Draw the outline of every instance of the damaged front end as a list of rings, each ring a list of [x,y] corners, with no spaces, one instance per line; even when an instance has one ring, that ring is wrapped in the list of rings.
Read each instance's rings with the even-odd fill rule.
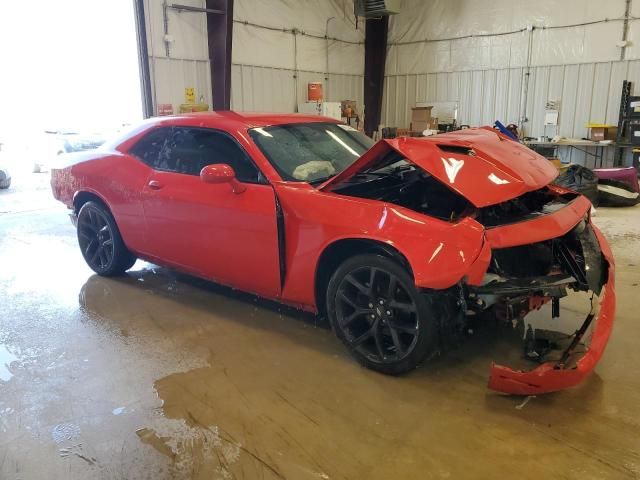
[[[489,224],[501,219],[506,224],[489,226],[486,235],[492,254],[488,269],[480,285],[468,285],[468,305],[479,311],[492,310],[497,318],[507,325],[521,329],[525,342],[524,357],[540,364],[528,372],[493,363],[488,386],[493,390],[512,394],[529,395],[557,391],[577,384],[590,373],[600,358],[610,335],[615,311],[614,264],[610,249],[599,230],[591,223],[588,213],[589,204],[584,197],[565,197],[562,206],[555,205],[555,201],[545,202],[543,208],[524,217],[512,217],[507,207],[502,218],[494,211],[480,213],[479,220]],[[558,333],[554,326],[536,330],[534,323],[526,320],[528,314],[550,302],[552,319],[560,318],[560,301],[571,292],[583,292],[583,300],[588,303],[588,312],[569,335],[564,335],[563,342],[557,341]],[[520,243],[529,237],[538,238],[566,228],[566,222],[584,210],[583,218],[567,232],[555,237],[524,244]],[[544,208],[551,208],[545,215]],[[563,198],[559,192],[557,198]]]
[[[451,225],[453,229],[464,222],[483,232],[483,245],[472,252],[456,249],[456,237],[445,238],[427,258],[426,264],[418,258],[412,262],[417,285],[434,298],[433,302],[440,305],[439,328],[443,345],[451,337],[455,340],[487,311],[505,325],[522,330],[525,346],[524,359],[537,362],[538,366],[528,372],[526,366],[513,368],[493,363],[488,387],[501,392],[526,395],[551,392],[575,385],[591,372],[602,355],[611,332],[615,312],[614,263],[609,246],[590,218],[591,202],[582,195],[552,184],[558,172],[552,164],[525,147],[489,129],[469,129],[422,139],[407,138],[380,141],[353,164],[318,188],[343,195],[375,200],[398,206]],[[560,319],[560,301],[569,303],[576,298],[585,302],[585,314],[573,325],[567,325],[570,309],[564,309]],[[550,308],[544,328],[539,328],[530,320]],[[440,271],[450,271],[449,280],[461,273],[453,282],[432,282],[433,278],[441,279]],[[444,259],[436,271],[431,262],[437,255]],[[549,334],[555,331],[564,334],[563,342]],[[561,323],[565,331],[556,329]]]

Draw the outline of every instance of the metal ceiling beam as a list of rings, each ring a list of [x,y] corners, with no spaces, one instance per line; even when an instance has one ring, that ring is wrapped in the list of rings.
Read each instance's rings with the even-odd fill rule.
[[[206,0],[206,11],[208,38],[208,46],[212,87],[212,96],[213,110],[230,110],[231,78],[232,33],[233,23],[233,0]]]

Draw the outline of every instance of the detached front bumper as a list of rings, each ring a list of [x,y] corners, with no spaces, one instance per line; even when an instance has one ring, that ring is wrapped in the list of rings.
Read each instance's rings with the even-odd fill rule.
[[[591,226],[600,246],[603,255],[608,264],[608,270],[607,279],[600,294],[599,311],[595,320],[595,324],[590,344],[586,352],[577,362],[574,368],[566,368],[561,364],[554,362],[547,362],[530,371],[517,371],[501,365],[492,364],[488,386],[494,390],[505,393],[519,395],[533,395],[556,391],[573,386],[581,382],[594,368],[600,359],[608,342],[612,330],[615,313],[615,268],[612,252],[602,233],[593,225]]]

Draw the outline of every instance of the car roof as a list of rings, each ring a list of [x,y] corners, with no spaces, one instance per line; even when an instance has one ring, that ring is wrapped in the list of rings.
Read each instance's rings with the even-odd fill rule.
[[[297,123],[324,122],[338,123],[337,119],[315,115],[287,113],[243,112],[225,111],[212,111],[210,112],[202,112],[188,113],[163,117],[156,117],[152,120],[156,123],[167,125],[193,125],[197,124],[204,127],[220,128],[227,127],[241,127],[250,128]]]
[[[103,149],[125,152],[141,138],[149,130],[156,127],[164,127],[179,126],[216,129],[229,132],[246,130],[251,128],[300,123],[341,123],[333,118],[313,115],[286,113],[244,112],[224,111],[212,111],[210,112],[198,112],[149,118],[123,132],[113,139],[104,144]]]

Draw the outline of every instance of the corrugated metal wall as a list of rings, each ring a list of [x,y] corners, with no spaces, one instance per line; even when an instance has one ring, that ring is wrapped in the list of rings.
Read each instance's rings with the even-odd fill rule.
[[[145,0],[145,9],[148,45],[150,57],[150,70],[152,82],[152,92],[154,107],[158,104],[172,104],[177,114],[178,105],[185,102],[184,87],[195,87],[198,100],[202,97],[204,103],[211,104],[211,85],[206,28],[206,16],[200,13],[184,12],[168,9],[167,14],[167,28],[172,41],[169,45],[169,55],[167,56],[164,39],[163,9],[162,2],[158,0]],[[183,0],[181,4],[197,7],[205,7],[205,0]]]
[[[177,114],[177,105],[185,102],[184,89],[187,86],[195,88],[197,100],[211,105],[211,82],[209,60],[204,60],[158,57],[152,57],[150,66],[152,79],[154,79],[153,88],[154,106],[158,103],[171,103],[176,109]]]
[[[350,0],[334,0],[330,2],[275,0],[268,2],[256,0],[236,0],[234,10],[234,24],[231,108],[240,111],[263,111],[294,112],[298,103],[307,100],[307,82],[324,82],[325,99],[329,101],[354,100],[363,106],[363,28],[356,30],[351,18],[352,4]],[[195,87],[197,97],[211,106],[211,81],[208,54],[206,16],[201,13],[167,10],[166,25],[170,41],[167,54],[162,0],[144,0],[154,106],[161,104],[172,104],[175,112],[184,101],[184,87]],[[205,0],[180,0],[180,4],[204,8]],[[343,41],[327,40],[323,37],[325,33],[339,37]],[[324,70],[328,66],[329,73],[326,82]],[[295,36],[292,31],[294,27],[300,30]],[[261,27],[250,22],[271,25]]]
[[[497,119],[505,123],[517,123],[521,115],[521,101],[522,83],[525,73],[523,68],[512,68],[423,74],[419,75],[395,75],[386,77],[385,82],[383,108],[383,125],[408,128],[412,108],[416,102],[457,101],[459,105],[458,124],[491,125]],[[544,111],[547,100],[560,100],[559,136],[581,138],[589,134],[585,125],[590,121],[617,124],[622,83],[625,79],[640,83],[640,60],[625,61],[537,67],[531,68],[527,106],[528,121],[525,131],[527,136],[539,136],[545,134],[543,124]],[[561,152],[564,157],[571,155],[570,160],[584,164],[584,155],[574,150]]]
[[[256,111],[289,112],[295,111],[297,103],[306,101],[307,95],[307,83],[312,82],[322,82],[326,101],[355,100],[359,105],[363,105],[363,75],[336,74],[330,72],[327,83],[324,79],[324,73],[304,71],[298,71],[297,92],[296,97],[296,82],[294,70],[276,68],[234,64],[232,68],[231,103],[231,109],[239,111]]]

